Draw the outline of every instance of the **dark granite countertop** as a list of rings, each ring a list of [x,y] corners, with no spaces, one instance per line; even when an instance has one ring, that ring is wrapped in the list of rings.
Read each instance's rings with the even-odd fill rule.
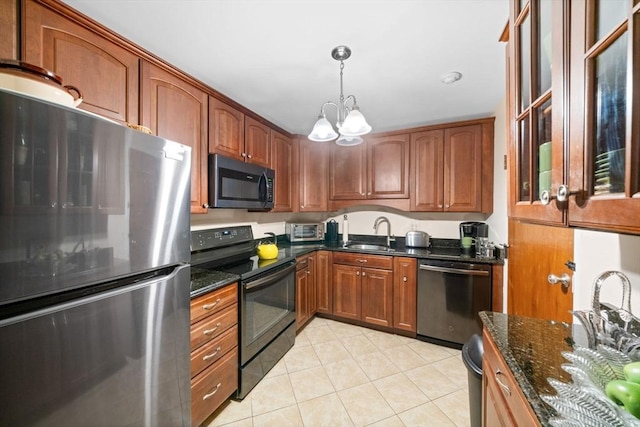
[[[360,250],[343,247],[342,243],[331,244],[323,242],[313,243],[289,243],[279,236],[278,243],[279,253],[277,259],[260,261],[268,264],[287,259],[294,259],[300,256],[319,250],[364,253],[375,255],[397,256],[478,263],[503,265],[504,260],[500,259],[475,257],[475,254],[466,253],[459,248],[458,239],[431,239],[432,245],[427,249],[411,248],[405,247],[403,238],[397,238],[389,250]],[[191,298],[207,293],[239,280],[239,275],[216,271],[204,270],[192,266],[191,285]],[[353,241],[379,244],[384,243],[386,238],[379,236],[355,235]]]
[[[555,415],[555,411],[540,399],[541,394],[555,395],[556,391],[549,384],[547,379],[551,377],[569,384],[572,380],[570,375],[561,369],[561,365],[569,362],[560,354],[565,351],[572,351],[575,344],[586,346],[586,336],[582,326],[565,323],[485,311],[479,313],[482,321],[535,413],[543,426],[549,426],[549,419]]]
[[[195,267],[191,267],[191,281],[190,296],[193,298],[216,290],[227,285],[237,281],[241,278],[239,275],[213,270],[208,270]]]

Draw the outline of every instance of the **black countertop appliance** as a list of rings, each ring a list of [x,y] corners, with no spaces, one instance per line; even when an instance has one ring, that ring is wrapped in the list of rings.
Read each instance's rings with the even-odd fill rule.
[[[471,221],[466,222],[461,222],[459,227],[460,229],[460,233],[461,247],[463,251],[467,251],[470,253],[475,253],[476,250],[475,239],[479,237],[488,237],[488,224],[483,222]],[[462,239],[465,237],[470,237],[475,240],[473,242],[469,248],[465,248],[462,244]]]

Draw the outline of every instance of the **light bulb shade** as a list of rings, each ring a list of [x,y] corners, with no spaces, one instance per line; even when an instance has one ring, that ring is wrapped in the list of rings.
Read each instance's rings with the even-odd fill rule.
[[[331,141],[335,139],[338,135],[335,131],[330,123],[326,118],[321,116],[317,121],[314,126],[311,133],[308,135],[308,139],[318,142],[322,142]]]
[[[353,108],[350,112],[345,119],[343,124],[339,129],[340,134],[349,137],[353,137],[363,135],[369,133],[372,129],[370,125],[366,121],[364,117],[357,108]]]
[[[361,137],[357,136],[353,137],[349,137],[342,135],[336,140],[336,144],[342,146],[353,146],[361,144],[363,140]]]

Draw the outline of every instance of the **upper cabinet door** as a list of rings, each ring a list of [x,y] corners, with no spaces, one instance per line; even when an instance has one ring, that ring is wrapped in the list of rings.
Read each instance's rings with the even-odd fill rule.
[[[444,210],[455,212],[481,212],[482,206],[482,125],[469,125],[444,130],[444,196]]]
[[[293,192],[294,152],[292,139],[271,129],[271,168],[275,170],[274,206],[271,212],[293,212]]]
[[[637,1],[588,1],[572,2],[571,26],[572,30],[571,130],[569,191],[577,193],[569,198],[569,224],[579,226],[635,233],[640,233],[640,82],[640,8]]]
[[[270,128],[254,119],[246,115],[245,120],[245,160],[248,162],[260,165],[266,167],[270,167]]]
[[[444,130],[433,130],[421,132],[411,134],[411,147],[413,167],[411,187],[411,211],[442,211],[444,207],[444,196],[443,192],[444,186]]]
[[[565,177],[564,147],[567,129],[564,112],[567,91],[564,84],[567,67],[566,37],[564,21],[568,10],[568,0],[512,0],[509,31],[510,37],[507,57],[509,109],[508,113],[510,125],[508,154],[509,158],[509,216],[553,224],[564,224],[566,220],[565,209],[555,203],[543,203],[543,192],[547,191],[549,195],[555,195],[559,186],[566,182]]]
[[[299,147],[299,212],[326,212],[328,207],[328,185],[329,151],[328,146],[324,144],[310,141],[305,138],[300,140]]]
[[[50,70],[61,76],[65,85],[72,85],[80,90],[84,98],[79,108],[92,112],[117,121],[138,124],[138,87],[139,61],[137,56],[106,38],[41,4],[29,0],[23,2],[24,25],[23,56],[24,61]]]
[[[244,114],[227,104],[209,95],[209,152],[216,153],[240,160],[244,160]]]
[[[207,134],[208,98],[207,94],[183,80],[165,70],[143,60],[142,66],[141,93],[141,110],[142,124],[148,127],[157,135],[192,147],[191,188],[191,213],[206,213],[208,181],[207,170],[208,138]]]
[[[405,199],[409,197],[409,151],[410,145],[409,134],[403,134],[383,137],[372,138],[367,141],[368,151],[368,182],[367,197],[377,199]]]
[[[366,143],[356,146],[349,147],[339,146],[333,143],[329,143],[331,148],[329,196],[331,200],[354,200],[367,198],[367,182]]]

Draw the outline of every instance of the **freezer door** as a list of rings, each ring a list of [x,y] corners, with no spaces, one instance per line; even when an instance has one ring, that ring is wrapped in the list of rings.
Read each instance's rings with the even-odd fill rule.
[[[61,106],[0,90],[0,253],[0,276],[4,278],[0,291],[0,311],[3,304],[29,298],[72,289],[161,267],[190,261],[190,179],[191,147],[140,132],[80,110]]]
[[[190,266],[177,267],[168,275],[83,298],[0,322],[0,382],[3,392],[0,402],[0,426],[190,426],[190,387],[189,296]]]

